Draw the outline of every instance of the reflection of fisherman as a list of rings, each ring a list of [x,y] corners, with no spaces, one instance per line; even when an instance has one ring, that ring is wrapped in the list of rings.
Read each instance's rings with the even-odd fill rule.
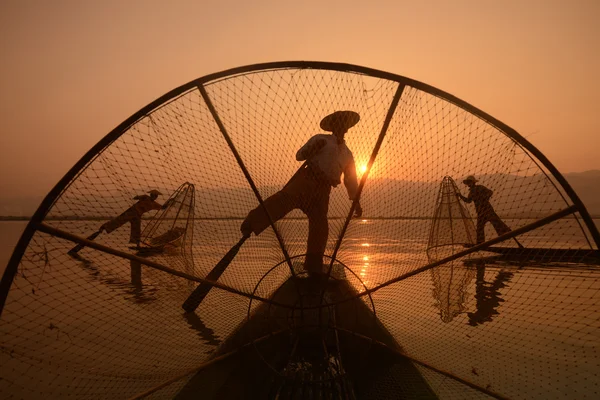
[[[344,181],[350,200],[354,200],[358,186],[354,159],[344,140],[345,133],[360,120],[360,115],[351,111],[338,111],[326,116],[319,125],[323,130],[332,132],[332,134],[316,134],[296,153],[297,161],[307,160],[306,165],[299,170],[281,190],[265,200],[264,204],[274,223],[294,209],[300,209],[308,216],[309,228],[305,269],[313,273],[322,273],[322,261],[328,236],[328,226],[327,215],[331,188],[341,183],[340,176],[344,173]],[[246,238],[253,232],[257,235],[269,226],[269,219],[261,205],[250,212],[241,226],[242,233]],[[355,214],[359,218],[362,214],[362,207],[357,203]]]
[[[462,182],[469,187],[469,193],[467,197],[457,192],[456,196],[461,198],[465,202],[469,203],[473,202],[477,213],[477,224],[476,228],[477,244],[485,242],[485,225],[487,222],[491,222],[499,237],[500,236],[511,231],[511,229],[498,217],[489,200],[493,193],[493,191],[482,185],[476,185],[477,180],[471,175]]]
[[[100,232],[105,231],[106,233],[110,233],[128,222],[130,223],[130,238],[129,242],[139,245],[141,237],[141,218],[144,213],[153,210],[159,210],[168,207],[166,203],[163,207],[155,201],[161,193],[157,190],[152,190],[148,192],[151,196],[145,195],[139,195],[132,198],[138,202],[117,217],[102,225],[99,230]]]
[[[505,271],[499,271],[496,276],[493,282],[489,283],[485,281],[485,264],[481,263],[476,264],[477,269],[476,292],[475,296],[476,300],[476,312],[471,313],[467,313],[469,325],[474,326],[487,322],[491,322],[494,316],[499,314],[497,309],[504,300],[500,296],[500,289],[504,288],[513,276],[513,273]]]

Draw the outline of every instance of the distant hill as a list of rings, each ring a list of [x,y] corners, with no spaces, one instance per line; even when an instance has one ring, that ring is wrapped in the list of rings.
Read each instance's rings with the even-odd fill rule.
[[[566,177],[572,177],[593,178],[600,178],[600,170],[587,170],[589,171],[568,173],[562,174]]]
[[[0,194],[0,216],[30,217],[36,211],[44,197],[43,196],[23,197],[4,197]]]
[[[405,204],[419,204],[423,206],[414,208],[414,216],[419,216],[429,215],[440,183],[397,181],[379,179],[370,181],[368,187],[383,191],[378,198],[384,197],[390,201],[401,202]],[[210,189],[197,191],[197,203],[206,205],[206,209],[211,209],[211,202],[225,198],[236,199],[235,203],[229,205],[217,203],[217,207],[212,207],[220,210],[218,217],[234,216],[239,217],[245,216],[246,210],[242,207],[249,201],[253,201],[254,197],[249,188],[232,188],[228,189]],[[574,173],[565,173],[564,176],[581,199],[592,216],[600,217],[600,169]],[[30,217],[35,211],[44,197],[38,197],[22,197],[18,198],[0,197],[0,216]],[[508,177],[500,175],[491,175],[489,176],[479,177],[485,185],[489,185],[498,193],[503,193],[502,182],[510,182],[514,186],[515,182],[522,181],[522,187],[533,187],[531,183],[541,177]],[[332,205],[336,203],[347,204],[347,198],[343,189],[334,191],[332,199]],[[372,204],[366,210],[370,217],[387,216],[385,210],[379,210],[378,205]],[[278,188],[267,188],[266,193],[273,193]],[[460,189],[466,194],[464,186],[459,183]],[[364,198],[366,203],[369,198]]]

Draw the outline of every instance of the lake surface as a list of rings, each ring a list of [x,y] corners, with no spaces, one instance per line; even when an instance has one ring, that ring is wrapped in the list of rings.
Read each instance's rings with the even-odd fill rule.
[[[78,261],[64,254],[73,244],[59,239],[46,239],[41,235],[29,250],[22,274],[10,296],[0,326],[4,351],[0,353],[0,365],[4,365],[0,387],[0,397],[51,397],[128,398],[206,362],[217,346],[249,315],[249,299],[213,289],[195,315],[184,315],[179,307],[195,284],[150,268],[136,266],[126,260],[88,249],[82,251]],[[463,259],[419,274],[379,290],[372,295],[376,314],[409,356],[510,398],[596,398],[600,384],[600,307],[600,276],[598,266],[577,264],[510,263]],[[356,223],[340,251],[340,259],[370,288],[427,263],[426,248],[429,221],[364,220]],[[281,255],[268,233],[248,241],[219,281],[238,289],[266,297],[290,274],[285,263],[275,268],[259,286],[255,285]],[[198,244],[193,248],[194,266],[181,266],[187,273],[204,275],[232,245],[231,232],[236,231],[239,221],[202,221],[202,231],[211,238],[210,247]],[[26,222],[0,222],[0,263],[3,269]],[[297,236],[285,236],[292,254],[302,252],[306,233],[306,221],[290,221],[288,232],[297,232]],[[433,389],[445,396],[460,398],[444,376],[424,370]],[[541,230],[528,235],[531,243],[559,246],[568,244]],[[97,241],[109,240],[126,252],[128,229],[123,228]],[[70,222],[67,230],[87,237],[99,222]],[[379,232],[420,232],[404,239],[385,238]],[[567,220],[561,230],[575,232],[577,227]],[[358,291],[364,286],[349,274],[349,279]],[[156,260],[180,268],[166,256]],[[44,367],[51,360],[52,368]]]

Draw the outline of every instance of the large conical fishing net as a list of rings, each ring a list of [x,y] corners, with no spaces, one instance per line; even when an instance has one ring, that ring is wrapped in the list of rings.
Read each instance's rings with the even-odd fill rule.
[[[549,161],[534,147],[506,125],[449,94],[404,77],[350,65],[302,62],[285,62],[246,67],[204,77],[173,90],[133,115],[90,150],[48,195],[26,229],[2,280],[0,391],[3,398],[313,398],[329,396],[335,398],[594,398],[598,396],[600,275],[597,267],[598,231],[579,199]],[[328,212],[328,237],[324,260],[330,279],[314,279],[303,269],[308,232],[308,218],[296,209],[258,235],[252,235],[232,253],[227,252],[241,239],[240,226],[247,213],[282,188],[300,166],[295,152],[318,132],[321,118],[339,109],[359,112],[361,121],[346,134],[346,143],[353,152],[360,185],[361,219],[350,218],[356,207],[341,185],[332,189]],[[189,213],[189,263],[178,263],[167,251],[143,255],[130,248],[130,230],[124,227],[86,241],[103,224],[130,208],[133,196],[147,190],[174,193],[183,181],[195,185]],[[452,246],[449,254],[431,260],[428,253],[440,182],[446,175],[460,181],[470,174],[494,193],[491,204],[509,232],[485,223],[485,242],[470,246]],[[192,313],[180,308],[198,285],[214,285]],[[160,212],[150,211],[140,216],[143,233]],[[438,219],[437,245],[450,228]],[[210,273],[230,253],[216,283]],[[76,245],[82,246],[75,257],[67,253]],[[443,278],[435,278],[439,267],[446,268]],[[460,205],[474,215],[473,205]]]
[[[431,260],[438,260],[462,250],[461,247],[476,245],[476,234],[474,225],[469,212],[460,200],[458,196],[460,192],[454,180],[450,177],[446,175],[443,179],[439,190],[432,220],[427,248],[427,254]]]

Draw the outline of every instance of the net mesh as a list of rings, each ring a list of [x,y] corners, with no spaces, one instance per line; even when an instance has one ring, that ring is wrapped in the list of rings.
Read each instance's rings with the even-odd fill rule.
[[[133,196],[151,190],[174,194],[167,209],[146,211],[140,217],[143,247],[162,247],[160,252],[143,256],[169,269],[152,268],[133,256],[128,224],[93,238],[100,247],[85,246],[73,257],[67,253],[76,243],[42,229],[35,230],[20,260],[0,319],[2,379],[0,389],[3,398],[128,398],[161,387],[147,396],[175,397],[196,369],[220,355],[229,338],[262,310],[293,274],[302,275],[309,225],[301,210],[294,210],[259,235],[252,235],[243,246],[194,313],[183,313],[180,307],[198,283],[194,278],[204,278],[241,237],[240,226],[249,211],[261,205],[250,184],[249,177],[263,200],[279,191],[301,166],[294,154],[319,130],[320,119],[338,109],[359,112],[361,121],[346,134],[346,144],[353,154],[359,180],[364,180],[360,200],[364,213],[360,219],[348,219],[352,204],[342,184],[331,190],[325,262],[333,262],[349,286],[344,296],[356,299],[377,319],[400,355],[422,363],[410,371],[429,385],[428,393],[444,398],[477,398],[491,395],[512,398],[598,397],[599,273],[587,255],[598,248],[577,204],[572,212],[529,229],[535,222],[575,205],[566,190],[541,161],[513,135],[471,107],[424,84],[389,75],[334,68],[294,65],[228,74],[181,88],[170,98],[141,112],[130,125],[113,133],[107,145],[91,157],[59,193],[41,221],[45,226],[84,238],[133,205]],[[456,192],[468,197],[468,189],[453,182],[472,174],[494,193],[490,204],[509,230],[524,229],[518,236],[468,253],[476,241],[477,205],[458,200]],[[391,391],[375,386],[356,384],[357,397],[378,398]],[[407,381],[405,364],[395,364],[380,382]],[[482,228],[486,242],[503,233],[487,222]],[[173,242],[164,236],[176,229],[185,231]],[[163,385],[181,375],[184,381]],[[163,195],[155,201],[165,206]]]

